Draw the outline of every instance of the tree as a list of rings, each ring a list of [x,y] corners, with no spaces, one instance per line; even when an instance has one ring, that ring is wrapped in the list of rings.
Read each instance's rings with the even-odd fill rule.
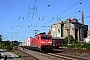
[[[17,41],[12,41],[12,45],[14,46],[18,46],[19,44],[19,42]]]
[[[70,44],[75,43],[75,40],[71,34],[69,37],[70,38],[69,41],[70,39]],[[65,43],[67,46],[68,42],[68,35],[65,39]]]
[[[12,50],[13,46],[12,46],[10,41],[9,40],[7,41],[3,41],[2,45],[1,46],[2,49],[11,50]]]
[[[2,42],[6,45],[4,46],[10,46],[11,42],[9,40],[8,41],[4,41]]]
[[[2,35],[0,35],[0,43],[2,40]]]
[[[2,39],[2,35],[0,35],[0,45],[1,47]]]

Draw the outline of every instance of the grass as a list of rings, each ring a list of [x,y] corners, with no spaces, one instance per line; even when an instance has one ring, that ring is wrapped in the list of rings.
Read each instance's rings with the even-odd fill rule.
[[[16,51],[14,49],[14,53],[20,57],[20,60],[24,60],[23,56]]]

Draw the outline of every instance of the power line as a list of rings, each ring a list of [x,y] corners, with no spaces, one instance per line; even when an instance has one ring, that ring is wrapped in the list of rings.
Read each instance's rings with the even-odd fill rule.
[[[41,2],[37,4],[37,6],[41,5],[45,0],[41,0]]]
[[[49,6],[46,6],[46,7],[37,12],[38,13],[39,13],[48,8]],[[50,6],[55,3],[57,0],[53,1],[50,5]]]
[[[52,11],[49,11],[48,15],[50,12],[51,12],[56,9],[59,5],[60,4],[65,0],[61,0],[52,10]],[[47,14],[46,13],[46,15],[47,15]]]
[[[15,9],[22,12],[29,13],[25,11],[17,8],[6,3],[0,1],[0,3],[1,3],[5,5]]]
[[[82,1],[83,0],[81,0],[77,2],[73,5],[61,13],[57,16],[57,17],[68,11],[68,10],[72,8],[76,5]]]

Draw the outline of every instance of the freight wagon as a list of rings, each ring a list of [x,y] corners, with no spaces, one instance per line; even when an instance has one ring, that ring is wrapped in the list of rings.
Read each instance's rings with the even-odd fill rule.
[[[26,39],[21,43],[19,45],[20,47],[29,49],[30,47],[30,38],[32,37]]]
[[[52,37],[53,42],[52,46],[53,44],[53,48],[58,48],[62,46],[63,46],[64,42],[64,38],[62,37]]]

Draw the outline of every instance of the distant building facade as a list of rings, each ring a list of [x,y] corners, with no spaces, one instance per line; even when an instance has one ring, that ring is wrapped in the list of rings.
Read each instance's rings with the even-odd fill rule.
[[[88,30],[87,32],[87,36],[88,37],[84,38],[84,42],[90,42],[90,30]]]
[[[82,41],[84,40],[82,39],[87,37],[88,25],[85,25],[81,23],[80,24],[76,18],[72,19],[68,18],[70,19],[66,19],[66,21],[59,21],[55,23],[57,24],[53,24],[50,29],[51,35],[54,37],[64,37],[64,39],[67,35],[68,37],[68,34],[72,35],[76,41]]]
[[[90,37],[90,30],[88,30],[87,33],[87,37]]]

